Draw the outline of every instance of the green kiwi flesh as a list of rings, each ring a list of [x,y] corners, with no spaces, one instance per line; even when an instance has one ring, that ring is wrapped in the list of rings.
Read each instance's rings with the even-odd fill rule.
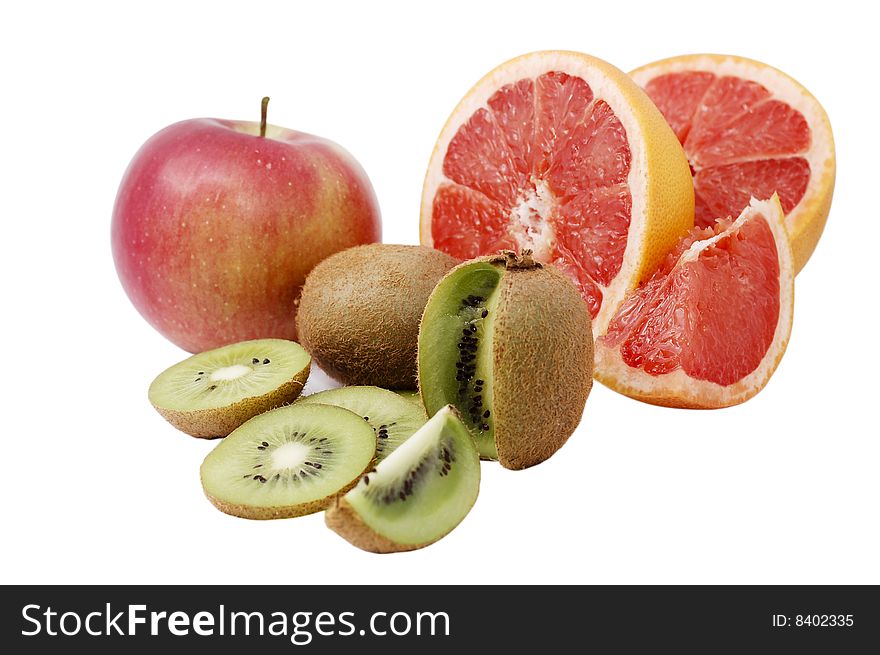
[[[298,397],[309,375],[311,359],[308,353],[296,342],[278,339],[263,339],[236,343],[194,355],[162,372],[151,384],[148,394],[150,401],[159,413],[175,427],[195,437],[212,438],[225,436],[254,416],[268,410],[291,402]]]
[[[592,386],[593,370],[593,341],[590,314],[582,295],[569,278],[555,267],[536,262],[529,251],[507,251],[460,264],[435,287],[427,303],[420,326],[418,356],[419,386],[426,412],[430,415],[446,404],[456,405],[474,436],[482,458],[496,459],[507,469],[521,469],[538,464],[557,452],[575,431],[580,422]]]
[[[296,404],[270,411],[253,418],[234,431],[206,457],[201,467],[201,480],[206,496],[219,509],[228,514],[251,519],[288,518],[323,510],[336,495],[352,487],[373,462],[377,439],[372,428],[358,415],[341,407],[317,404]]]
[[[330,506],[325,516],[327,525],[355,546],[371,552],[383,553],[413,550],[429,545],[446,535],[462,521],[475,503],[479,491],[480,475],[479,457],[469,431],[454,408],[450,406],[440,410],[426,424],[372,470],[350,491]]]
[[[324,391],[300,398],[298,404],[322,403],[342,407],[359,415],[373,428],[377,437],[376,457],[379,462],[386,457],[423,425],[427,419],[421,407],[391,391],[372,386],[350,386]]]
[[[420,392],[417,390],[396,390],[393,392],[417,406],[421,412],[425,413],[424,407],[422,403]]]
[[[425,372],[431,379],[420,385],[422,401],[429,416],[448,404],[456,406],[472,434],[481,458],[498,459],[494,436],[494,419],[492,415],[492,346],[494,313],[498,302],[497,288],[505,270],[484,261],[455,268],[442,282],[442,294],[435,291],[425,310],[421,325],[430,327],[421,331],[418,351],[420,375]]]

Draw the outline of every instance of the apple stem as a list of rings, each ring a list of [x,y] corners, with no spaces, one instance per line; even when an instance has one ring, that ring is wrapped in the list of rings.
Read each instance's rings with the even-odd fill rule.
[[[261,104],[261,112],[260,133],[260,137],[265,137],[267,125],[267,112],[268,104],[270,99],[267,95],[267,97],[263,97]]]

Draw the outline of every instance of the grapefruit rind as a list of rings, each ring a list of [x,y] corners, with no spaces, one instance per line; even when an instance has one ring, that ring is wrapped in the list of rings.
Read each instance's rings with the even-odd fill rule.
[[[798,273],[810,258],[821,236],[830,210],[836,175],[836,163],[833,134],[827,114],[816,98],[798,82],[778,69],[758,61],[738,56],[713,54],[694,54],[663,59],[633,70],[630,75],[641,88],[651,80],[665,74],[688,71],[705,71],[720,76],[731,75],[754,81],[768,89],[774,98],[781,100],[802,114],[811,128],[811,145],[808,151],[800,155],[809,163],[811,174],[810,182],[802,199],[786,217],[786,226],[794,259],[794,273]]]
[[[729,233],[737,231],[750,218],[757,214],[764,216],[773,234],[779,260],[780,282],[779,316],[771,343],[758,367],[749,374],[733,384],[725,386],[707,380],[697,380],[689,376],[680,368],[670,373],[655,376],[627,365],[620,356],[619,350],[603,344],[601,339],[596,341],[596,378],[611,389],[630,397],[647,403],[671,407],[699,409],[723,408],[739,404],[754,396],[765,386],[776,369],[786,349],[792,326],[794,294],[793,257],[784,222],[784,212],[776,194],[771,199],[762,201],[752,199],[750,204],[726,230],[711,238],[696,242],[682,256],[677,265],[697,259],[700,252]]]
[[[604,287],[602,306],[593,321],[594,337],[602,334],[624,295],[655,269],[680,237],[693,226],[694,204],[693,186],[686,157],[675,135],[659,111],[641,88],[626,74],[603,60],[582,53],[567,51],[539,51],[520,56],[501,65],[486,75],[471,89],[454,110],[441,132],[432,154],[424,184],[421,205],[420,240],[423,245],[433,246],[431,227],[433,200],[441,183],[447,181],[443,173],[443,163],[450,142],[460,128],[477,110],[488,107],[487,101],[501,87],[525,78],[534,78],[549,72],[559,71],[582,78],[591,88],[596,99],[605,100],[625,128],[632,157],[627,181],[632,197],[632,209],[626,247],[620,271],[608,287]]]

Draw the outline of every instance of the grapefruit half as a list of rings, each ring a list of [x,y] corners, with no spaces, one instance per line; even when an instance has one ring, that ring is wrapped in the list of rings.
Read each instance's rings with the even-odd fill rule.
[[[720,219],[709,227],[695,227],[677,245],[649,279],[629,295],[610,322],[607,333],[596,341],[596,367],[598,379],[609,387],[628,396],[653,404],[693,408],[717,408],[738,404],[752,397],[765,386],[785,351],[791,328],[794,295],[792,254],[784,226],[784,211],[776,194],[769,201],[752,200],[736,220]]]
[[[786,225],[793,251],[796,273],[805,265],[820,238],[829,212],[834,185],[836,164],[832,131],[827,115],[817,100],[795,80],[778,70],[760,62],[738,57],[707,54],[680,56],[649,64],[632,72],[633,79],[643,87],[667,119],[683,146],[690,163],[695,191],[695,225],[709,227],[717,217],[737,216],[752,197],[769,198],[774,192],[778,194],[786,215]]]
[[[589,305],[595,335],[601,334],[619,302],[645,275],[654,269],[677,240],[693,225],[693,188],[687,161],[674,133],[649,98],[628,76],[606,62],[579,52],[546,51],[528,54],[502,64],[477,83],[453,111],[439,137],[427,171],[421,206],[421,242],[464,260],[502,250],[530,250],[538,261],[555,264],[572,279]]]

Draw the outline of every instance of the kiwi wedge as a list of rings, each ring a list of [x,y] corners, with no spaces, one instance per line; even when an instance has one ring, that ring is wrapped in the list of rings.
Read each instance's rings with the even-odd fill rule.
[[[311,359],[307,352],[296,342],[278,339],[261,339],[232,344],[192,356],[162,372],[152,383],[149,389],[149,400],[160,414],[178,429],[194,437],[213,438],[225,436],[251,418],[272,408],[290,403],[298,397],[309,375]]]
[[[519,256],[509,251],[496,256],[485,257],[461,264],[444,277],[430,296],[420,325],[418,358],[420,394],[429,416],[450,404],[457,407],[474,438],[481,457],[498,461],[507,468],[521,469],[544,461],[563,445],[579,423],[592,385],[593,347],[590,316],[586,305],[574,284],[556,268],[535,262],[527,250]]]
[[[350,489],[373,463],[376,445],[376,436],[372,428],[359,415],[340,407],[318,404],[297,404],[270,411],[253,418],[234,431],[206,457],[201,467],[201,480],[206,496],[221,511],[236,516],[253,519],[270,519],[300,516],[324,509],[336,495]]]
[[[373,469],[350,491],[332,503],[325,515],[327,525],[355,546],[370,552],[385,553],[415,550],[437,541],[457,526],[469,512],[477,498],[480,480],[479,457],[470,434],[452,406],[441,409],[421,428]]]
[[[402,398],[396,393],[373,386],[351,386],[324,391],[300,398],[298,404],[322,403],[342,407],[360,415],[373,429],[377,437],[376,457],[379,462],[386,457],[423,425],[427,419],[422,410],[411,402]]]

